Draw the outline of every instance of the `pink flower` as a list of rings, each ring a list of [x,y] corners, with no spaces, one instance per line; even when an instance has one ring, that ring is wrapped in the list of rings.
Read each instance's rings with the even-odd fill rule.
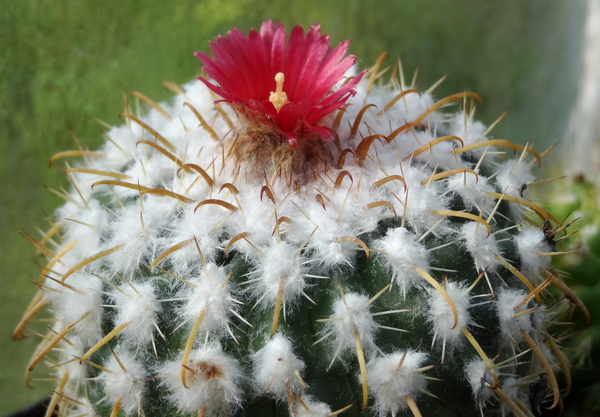
[[[335,91],[331,89],[344,78],[344,74],[356,61],[354,55],[346,56],[350,41],[343,42],[333,49],[329,45],[329,35],[321,35],[319,24],[312,25],[306,34],[300,25],[294,27],[288,40],[283,24],[264,21],[259,32],[251,30],[247,36],[235,27],[225,37],[219,36],[209,44],[215,59],[202,52],[196,53],[211,81],[199,76],[203,83],[227,102],[241,109],[251,118],[259,119],[276,127],[286,136],[294,148],[298,139],[307,138],[313,131],[327,140],[332,132],[330,128],[316,125],[319,121],[344,105],[348,98],[356,94],[355,88],[366,71],[362,72]]]

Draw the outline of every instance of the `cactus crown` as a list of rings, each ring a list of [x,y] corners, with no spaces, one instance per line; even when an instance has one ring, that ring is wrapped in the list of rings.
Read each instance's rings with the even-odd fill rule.
[[[562,397],[555,368],[559,366],[568,378],[568,367],[553,337],[550,322],[571,303],[580,303],[549,264],[555,236],[565,230],[561,222],[527,198],[527,187],[535,182],[529,168],[542,160],[531,148],[488,137],[490,130],[474,120],[476,94],[465,92],[438,100],[406,83],[398,66],[386,84],[380,59],[363,80],[364,71],[352,77],[354,57],[345,57],[348,41],[332,49],[316,24],[305,34],[298,25],[287,40],[283,25],[267,22],[247,36],[236,29],[210,44],[215,58],[197,52],[208,76],[179,88],[172,104],[158,104],[136,92],[136,96],[152,108],[144,117],[125,106],[125,125],[111,128],[103,148],[96,152],[84,150],[58,154],[51,161],[74,155],[83,157],[83,164],[65,169],[74,185],[52,228],[35,244],[49,260],[39,279],[40,290],[14,334],[20,338],[28,321],[46,305],[51,305],[57,320],[32,358],[29,373],[46,357],[59,382],[48,413],[60,409],[60,415],[208,416],[241,414],[258,416],[407,415],[477,416],[484,413],[535,415],[542,403],[555,408]],[[543,291],[552,284],[568,296],[549,307],[543,306]],[[443,110],[451,102],[460,104],[457,114]]]

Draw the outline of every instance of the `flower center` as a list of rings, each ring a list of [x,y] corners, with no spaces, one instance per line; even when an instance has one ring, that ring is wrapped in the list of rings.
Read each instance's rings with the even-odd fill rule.
[[[289,101],[287,95],[283,90],[283,84],[285,80],[284,75],[281,71],[275,75],[276,87],[276,91],[270,93],[269,100],[274,106],[278,113],[283,106]]]

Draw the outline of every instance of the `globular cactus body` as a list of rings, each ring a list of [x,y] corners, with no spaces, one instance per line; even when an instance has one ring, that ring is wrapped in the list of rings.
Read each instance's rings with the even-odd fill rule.
[[[526,188],[533,180],[529,170],[540,158],[528,148],[488,138],[489,133],[467,106],[477,95],[465,92],[435,102],[430,92],[420,93],[393,74],[390,83],[383,82],[378,67],[343,82],[355,60],[345,56],[347,42],[332,50],[315,25],[305,34],[297,27],[286,42],[283,27],[266,21],[259,34],[235,31],[211,44],[216,60],[199,53],[208,74],[219,86],[203,78],[184,86],[171,104],[158,104],[138,94],[151,108],[144,117],[125,109],[126,124],[107,131],[108,140],[98,152],[78,151],[84,162],[66,170],[74,185],[51,230],[39,242],[49,260],[40,278],[40,289],[18,330],[43,306],[50,305],[57,320],[33,357],[30,371],[55,352],[53,371],[59,382],[51,407],[65,416],[87,415],[202,416],[226,415],[323,417],[337,414],[352,416],[423,416],[536,415],[542,404],[555,408],[561,396],[555,371],[569,371],[547,324],[569,301],[545,307],[541,296],[549,284],[570,292],[549,265],[549,231],[536,225],[556,221],[544,210],[526,199]],[[454,101],[463,106],[456,114],[440,110]]]

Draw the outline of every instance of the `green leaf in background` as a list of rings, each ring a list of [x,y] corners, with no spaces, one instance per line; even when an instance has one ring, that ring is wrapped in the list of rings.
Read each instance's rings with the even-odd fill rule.
[[[160,86],[164,79],[184,84],[198,74],[200,66],[192,52],[207,49],[207,41],[235,26],[245,31],[269,18],[289,25],[320,23],[334,44],[347,38],[353,39],[352,52],[358,56],[361,67],[370,66],[383,50],[393,58],[401,57],[407,77],[419,68],[417,83],[425,89],[447,73],[448,79],[438,89],[439,97],[467,89],[478,92],[485,102],[479,117],[488,125],[506,110],[509,114],[494,132],[496,137],[524,143],[538,139],[540,150],[562,139],[576,91],[585,1],[540,0],[491,2],[487,0],[464,2],[453,0],[430,1],[424,0],[241,0],[117,1],[87,2],[68,0],[0,0],[0,219],[2,274],[0,345],[0,415],[16,410],[50,392],[53,384],[36,382],[36,391],[25,388],[22,375],[36,344],[33,338],[17,343],[12,340],[11,333],[36,289],[32,282],[40,273],[33,247],[17,234],[22,227],[36,237],[38,227],[48,228],[43,216],[58,207],[60,199],[43,188],[66,186],[63,175],[46,164],[52,154],[75,147],[73,135],[92,150],[101,143],[102,134],[93,117],[118,125],[123,103],[121,91],[140,91],[160,102],[172,96]],[[43,329],[49,322],[36,323]]]

